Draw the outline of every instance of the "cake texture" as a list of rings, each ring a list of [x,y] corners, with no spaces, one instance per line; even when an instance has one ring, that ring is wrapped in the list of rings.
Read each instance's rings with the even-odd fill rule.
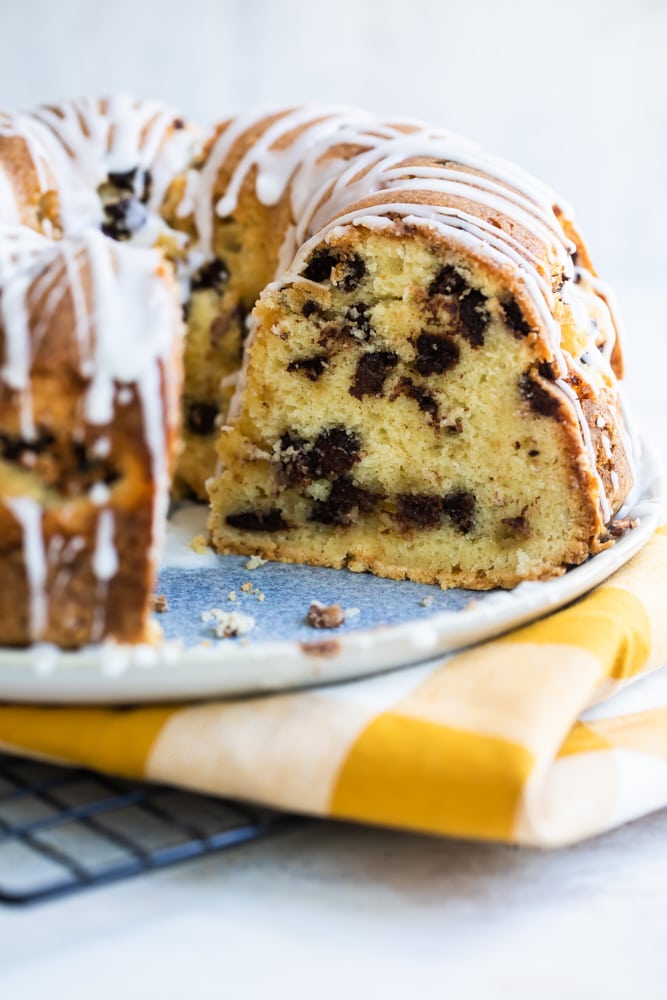
[[[120,98],[68,102],[24,115],[0,115],[0,643],[19,645],[44,640],[69,648],[104,639],[146,640],[159,544],[169,496],[211,497],[210,537],[217,550],[364,571],[395,578],[483,589],[558,575],[612,542],[617,514],[633,485],[632,454],[619,395],[622,357],[609,290],[600,282],[568,210],[547,187],[460,137],[411,121],[381,122],[359,109],[292,108],[227,120],[202,130],[163,104]]]
[[[546,187],[459,137],[411,123],[372,126],[362,118],[345,121],[323,137],[321,121],[305,127],[314,134],[303,163],[297,164],[283,188],[296,228],[283,237],[290,263],[261,294],[233,405],[219,441],[220,473],[210,481],[212,543],[222,552],[256,552],[267,558],[370,571],[391,578],[483,589],[557,575],[610,543],[610,525],[632,486],[630,448],[617,393],[622,360],[608,293],[600,283],[568,211]],[[260,148],[226,197],[226,211],[233,211],[232,194],[252,179],[257,198],[280,177],[280,143],[274,128],[269,156]]]

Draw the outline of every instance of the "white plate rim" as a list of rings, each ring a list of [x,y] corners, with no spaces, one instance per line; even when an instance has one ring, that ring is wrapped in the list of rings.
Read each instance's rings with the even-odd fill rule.
[[[125,646],[107,643],[68,653],[43,644],[25,650],[0,648],[0,701],[21,703],[106,705],[236,697],[334,683],[363,677],[422,662],[495,637],[561,608],[599,585],[639,551],[667,516],[667,481],[656,450],[643,443],[638,465],[639,500],[630,500],[619,516],[635,517],[639,523],[609,548],[554,580],[521,583],[515,590],[494,592],[477,605],[473,602],[464,610],[444,610],[403,623],[356,630],[332,638],[328,655],[312,643],[309,651],[296,640],[231,643],[184,648],[177,640],[166,641],[156,645]]]

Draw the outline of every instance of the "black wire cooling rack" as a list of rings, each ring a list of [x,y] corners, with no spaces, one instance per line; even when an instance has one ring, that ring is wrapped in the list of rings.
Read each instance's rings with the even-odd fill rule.
[[[304,819],[154,785],[115,779],[81,769],[56,767],[0,753],[0,904],[29,904],[158,869],[300,827]]]

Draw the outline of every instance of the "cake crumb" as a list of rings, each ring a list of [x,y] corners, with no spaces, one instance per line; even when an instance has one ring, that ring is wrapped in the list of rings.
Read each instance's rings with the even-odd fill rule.
[[[220,638],[232,638],[246,635],[255,625],[255,620],[252,616],[235,611],[229,612],[219,608],[213,608],[201,613],[201,619],[204,623],[211,624],[216,636]]]
[[[209,548],[206,536],[199,534],[192,538],[190,545],[191,548],[196,554],[203,555],[207,553]]]
[[[167,599],[163,593],[158,595],[153,595],[152,602],[152,610],[157,613],[164,613],[168,611],[169,607]]]
[[[259,601],[263,601],[265,599],[265,595],[249,581],[245,581],[241,586],[241,591],[245,593],[250,594],[256,597]]]
[[[252,571],[260,567],[265,564],[268,560],[265,559],[258,555],[252,555],[248,561],[245,565],[246,570]]]
[[[228,600],[231,602],[235,602],[237,598],[236,592],[232,590],[228,594]]]
[[[339,603],[324,605],[317,601],[312,601],[306,616],[307,623],[314,628],[335,628],[341,626],[345,621],[345,614]]]
[[[421,599],[420,604],[423,607],[431,607],[434,603],[434,597],[429,595]]]
[[[324,641],[312,642],[300,642],[300,649],[307,655],[317,657],[333,657],[338,655],[341,650],[341,645],[338,639],[329,639]]]

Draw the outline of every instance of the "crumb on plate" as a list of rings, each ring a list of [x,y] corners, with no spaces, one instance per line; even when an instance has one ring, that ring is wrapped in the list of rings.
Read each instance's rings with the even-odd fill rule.
[[[191,549],[198,555],[203,555],[207,553],[209,549],[208,540],[205,535],[199,534],[192,538],[190,545]]]
[[[341,626],[345,621],[345,614],[339,603],[324,605],[317,601],[312,601],[306,616],[307,623],[314,628],[335,628]]]
[[[229,612],[219,608],[214,608],[202,612],[201,619],[204,623],[211,624],[217,638],[232,638],[246,635],[255,625],[255,620],[252,616],[235,611]]]
[[[252,555],[248,561],[245,565],[245,568],[250,571],[254,570],[260,567],[265,564],[268,560],[265,559],[258,555]]]
[[[167,599],[164,594],[160,594],[156,595],[153,595],[152,602],[152,610],[157,613],[164,613],[168,611],[169,607]]]

